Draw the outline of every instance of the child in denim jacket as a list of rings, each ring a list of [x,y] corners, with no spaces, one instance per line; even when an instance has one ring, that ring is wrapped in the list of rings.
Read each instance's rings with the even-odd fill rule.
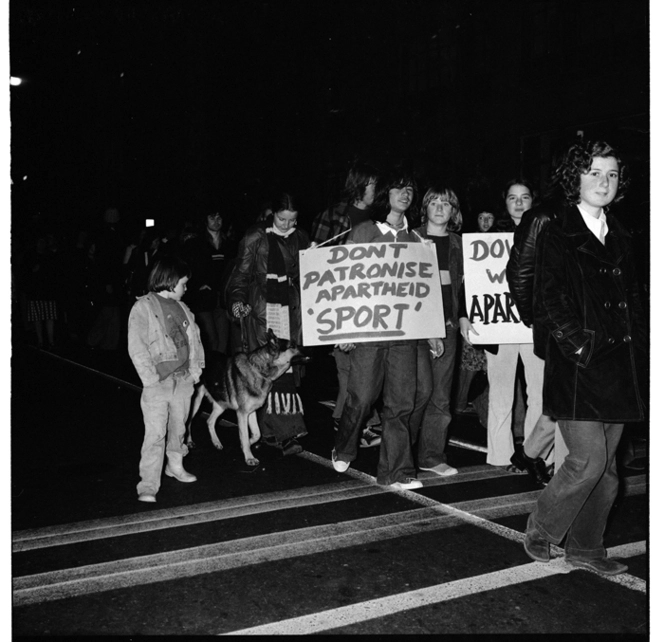
[[[145,425],[145,432],[139,467],[140,481],[137,488],[139,502],[155,502],[160,485],[165,450],[168,461],[165,474],[182,482],[194,482],[197,478],[183,468],[182,459],[189,451],[184,442],[185,425],[195,384],[198,382],[205,364],[199,329],[190,310],[181,300],[191,273],[187,264],[176,258],[163,258],[156,263],[148,278],[148,294],[138,298],[130,313],[128,324],[128,352],[144,386],[141,398],[141,404]]]

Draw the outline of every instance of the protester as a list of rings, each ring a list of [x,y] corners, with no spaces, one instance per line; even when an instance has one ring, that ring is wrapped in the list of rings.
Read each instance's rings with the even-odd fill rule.
[[[103,224],[96,236],[95,258],[104,282],[104,290],[99,312],[87,336],[87,345],[91,348],[97,348],[107,351],[115,351],[119,347],[122,322],[122,308],[125,302],[123,283],[124,272],[123,261],[126,245],[120,229],[120,214],[117,208],[106,208],[103,217]]]
[[[423,484],[416,479],[411,444],[409,421],[414,408],[417,379],[417,340],[389,340],[354,344],[341,344],[339,348],[350,352],[350,369],[346,399],[332,454],[333,467],[339,472],[345,472],[357,456],[360,434],[367,418],[382,392],[383,408],[382,415],[383,427],[376,482],[400,490],[420,488]],[[407,214],[415,200],[415,181],[405,173],[397,171],[380,181],[375,210],[376,221],[366,221],[353,228],[347,243],[396,242],[421,242],[421,238],[409,228]],[[443,352],[442,338],[429,339],[430,347],[438,357]]]
[[[379,173],[375,167],[362,162],[355,162],[349,170],[346,179],[342,200],[319,214],[313,222],[311,239],[318,245],[340,245],[347,242],[350,229],[371,218],[371,207],[374,201],[375,188]],[[337,431],[346,397],[350,362],[349,354],[334,346],[333,353],[337,369],[338,392],[332,416]],[[379,446],[381,439],[380,417],[375,407],[360,438],[360,447]]]
[[[58,307],[57,302],[60,284],[58,279],[61,274],[54,236],[47,232],[35,234],[32,247],[27,251],[23,260],[21,286],[27,297],[27,322],[32,325],[36,334],[38,348],[52,351],[55,347],[55,322],[58,318]]]
[[[142,229],[137,243],[133,243],[126,247],[123,263],[125,274],[124,284],[128,302],[132,305],[136,298],[148,293],[148,278],[157,260],[164,257],[166,253],[162,249],[162,235],[159,227],[150,227]]]
[[[554,172],[554,179],[549,187],[548,202],[530,209],[523,215],[521,224],[515,230],[512,248],[506,270],[506,276],[512,297],[519,313],[521,321],[528,327],[533,327],[533,294],[537,240],[541,231],[550,221],[557,218],[560,207],[559,203],[551,203],[560,198],[557,192],[557,180]],[[521,470],[526,470],[534,481],[540,485],[545,485],[550,478],[547,468],[547,462],[556,469],[561,466],[568,451],[559,429],[553,419],[543,415],[525,440],[521,448],[516,448],[511,463]],[[534,336],[534,352],[537,358],[545,359],[543,343]]]
[[[487,373],[486,357],[482,348],[474,345],[464,339],[457,378],[457,386],[455,400],[455,414],[461,414],[469,412],[477,413],[482,424],[486,427],[486,402],[483,409],[479,412],[469,404],[468,394],[475,376],[480,372]],[[491,231],[494,225],[495,217],[493,213],[481,210],[476,219],[477,232],[485,233]]]
[[[228,287],[228,300],[233,316],[241,321],[243,350],[248,353],[267,343],[266,332],[270,327],[278,337],[302,344],[302,333],[299,282],[299,251],[310,247],[309,237],[305,231],[297,227],[298,210],[292,196],[287,193],[280,193],[269,204],[274,215],[268,221],[251,226],[240,243],[238,254]],[[303,366],[294,366],[276,380],[258,417],[263,443],[279,449],[286,456],[303,451],[297,439],[306,435],[302,402],[297,392]],[[283,398],[288,399],[286,403],[274,402]]]
[[[516,448],[512,429],[513,409],[515,398],[515,383],[518,359],[523,363],[526,386],[527,406],[524,427],[524,437],[526,441],[539,419],[551,423],[551,434],[556,426],[546,417],[542,417],[542,390],[543,362],[534,354],[532,342],[520,344],[500,344],[495,355],[489,347],[485,351],[487,358],[487,372],[489,384],[489,403],[487,437],[487,464],[504,467],[511,472],[521,472],[520,468],[510,461],[515,452],[523,446]],[[503,193],[503,199],[507,215],[497,222],[495,228],[501,231],[513,231],[519,224],[524,213],[531,208],[533,201],[533,191],[528,182],[522,179],[514,179],[509,181]],[[542,478],[541,483],[548,481],[548,477]]]
[[[451,421],[450,403],[456,357],[459,326],[463,326],[466,334],[470,323],[465,313],[463,286],[463,257],[461,237],[454,233],[460,229],[463,221],[458,198],[454,191],[448,187],[434,184],[426,192],[421,205],[422,226],[415,231],[422,237],[432,242],[436,248],[441,285],[446,335],[443,339],[443,354],[436,357],[430,351],[427,341],[418,341],[417,370],[417,388],[415,408],[411,418],[411,438],[417,445],[417,465],[420,470],[430,471],[441,476],[450,476],[458,473],[457,469],[447,464],[445,450],[449,425]],[[418,400],[423,391],[430,391],[430,397],[423,409]]]
[[[194,312],[201,331],[204,346],[207,351],[212,350],[227,354],[229,350],[231,322],[224,298],[226,279],[232,268],[236,252],[235,245],[223,229],[223,218],[221,212],[207,212],[203,217],[201,229],[183,244],[180,251],[182,258],[192,267],[192,280],[185,300]]]
[[[189,450],[184,442],[185,424],[189,411],[194,385],[198,382],[205,364],[204,353],[199,330],[192,313],[182,301],[191,272],[187,264],[176,258],[164,258],[156,263],[148,279],[148,294],[139,298],[131,309],[128,324],[128,352],[143,384],[141,403],[145,426],[145,433],[139,466],[141,480],[137,486],[138,501],[154,503],[159,490],[165,451],[168,462],[164,474],[184,483],[196,482],[196,477],[184,470],[182,460]]]
[[[557,212],[555,222],[545,226],[538,238],[534,293],[535,336],[545,351],[544,412],[557,418],[569,454],[539,497],[534,512],[529,516],[524,546],[529,557],[542,562],[550,561],[550,543],[558,544],[565,538],[565,559],[569,564],[612,576],[626,571],[628,566],[608,557],[602,539],[619,484],[615,454],[625,423],[644,419],[644,404],[640,391],[640,364],[647,360],[647,336],[638,287],[630,237],[608,207],[622,198],[626,186],[625,167],[617,150],[603,141],[591,141],[572,144],[556,170],[556,178],[565,196],[565,203]]]

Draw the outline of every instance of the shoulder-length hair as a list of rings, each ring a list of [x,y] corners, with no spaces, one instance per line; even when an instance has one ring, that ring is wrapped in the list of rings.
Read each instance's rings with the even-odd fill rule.
[[[520,177],[509,179],[501,192],[501,199],[497,210],[498,214],[495,215],[494,228],[497,231],[512,231],[516,227],[507,210],[506,201],[509,190],[515,185],[522,185],[528,189],[532,198],[532,207],[536,204],[538,196],[533,184],[527,179]]]
[[[362,199],[366,190],[368,184],[373,181],[374,183],[378,181],[379,172],[375,167],[367,163],[356,161],[350,168],[346,178],[343,194],[343,199],[348,201],[352,205],[357,201]]]
[[[409,173],[402,170],[394,170],[379,179],[376,191],[372,214],[375,221],[384,222],[391,211],[389,199],[389,193],[391,189],[402,189],[406,187],[411,187],[413,191],[413,198],[411,204],[405,214],[410,220],[411,214],[415,209],[418,197],[418,190],[415,178]]]
[[[191,270],[188,264],[182,260],[176,257],[165,257],[157,261],[150,273],[148,279],[147,284],[149,292],[173,291],[180,279],[186,277],[191,278]]]
[[[627,174],[627,167],[617,149],[606,142],[589,140],[576,142],[569,147],[552,173],[550,193],[560,193],[570,206],[576,204],[580,201],[580,191],[581,175],[587,173],[591,168],[593,159],[597,157],[606,158],[612,157],[616,159],[619,170],[619,181],[616,196],[612,202],[617,202],[622,199],[629,184],[629,178]]]
[[[428,220],[427,211],[428,206],[433,199],[440,197],[447,200],[452,207],[452,213],[447,226],[448,231],[455,232],[461,229],[463,222],[463,218],[460,209],[460,202],[455,192],[449,187],[442,185],[431,185],[423,197],[420,209],[421,219],[421,224],[426,225]]]

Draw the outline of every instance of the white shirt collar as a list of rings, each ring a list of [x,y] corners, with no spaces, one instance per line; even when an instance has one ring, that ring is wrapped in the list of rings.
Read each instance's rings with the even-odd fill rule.
[[[605,242],[605,237],[608,232],[608,226],[606,216],[603,209],[602,209],[598,218],[596,218],[583,209],[580,204],[577,204],[578,209],[587,227],[603,245]]]
[[[398,229],[385,222],[376,222],[377,226],[382,234],[392,233],[396,238],[398,232],[403,231],[408,232],[409,228],[407,218],[404,216],[402,220],[402,226]]]

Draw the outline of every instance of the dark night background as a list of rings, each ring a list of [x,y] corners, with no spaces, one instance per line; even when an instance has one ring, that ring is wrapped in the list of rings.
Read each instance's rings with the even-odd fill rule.
[[[649,219],[649,4],[643,0],[490,0],[311,0],[307,1],[243,0],[14,0],[9,4],[10,72],[26,81],[11,90],[11,160],[13,232],[38,213],[46,222],[73,229],[99,223],[105,207],[117,206],[125,226],[140,226],[146,217],[176,228],[205,208],[218,208],[241,232],[256,218],[261,201],[274,188],[289,187],[300,199],[300,223],[308,230],[315,214],[338,196],[350,160],[359,155],[383,167],[400,161],[411,167],[424,182],[429,175],[443,176],[460,196],[467,226],[480,208],[494,208],[504,181],[521,173],[543,188],[555,154],[581,130],[586,137],[603,137],[622,148],[632,167],[633,187],[623,209],[630,208],[624,223],[636,233],[636,242],[647,248]]]

